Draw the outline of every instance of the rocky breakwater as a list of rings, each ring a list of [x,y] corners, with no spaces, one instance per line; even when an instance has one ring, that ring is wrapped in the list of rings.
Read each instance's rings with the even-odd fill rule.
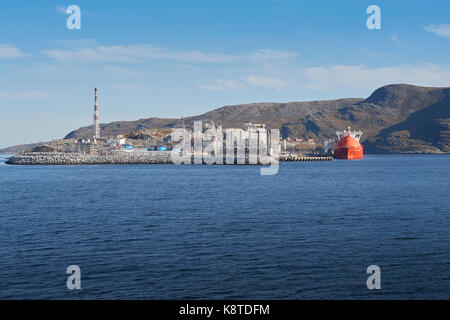
[[[23,153],[12,156],[6,162],[6,164],[17,165],[88,165],[111,164],[172,164],[171,151],[149,151],[147,152],[112,152],[104,154],[96,154],[88,155],[89,154],[74,153],[43,152]],[[288,155],[280,155],[279,162],[302,161],[331,161],[333,157],[327,156],[306,156],[290,154]],[[246,164],[249,164],[248,156],[246,156]],[[222,163],[226,163],[225,157]],[[194,158],[192,157],[192,163],[194,163]],[[234,163],[237,164],[236,160]]]
[[[288,154],[290,155],[280,155],[279,160],[281,162],[288,162],[307,161],[332,161],[333,157],[327,155],[315,156],[307,156],[292,154]]]
[[[106,154],[96,154],[90,155],[75,153],[24,153],[13,156],[9,158],[6,164],[19,165],[84,165],[107,164],[170,164],[172,163],[170,151],[150,151],[145,153],[127,152],[113,152]]]

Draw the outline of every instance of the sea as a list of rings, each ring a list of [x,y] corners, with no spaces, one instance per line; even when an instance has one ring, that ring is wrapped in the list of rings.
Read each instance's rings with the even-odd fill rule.
[[[260,166],[156,165],[15,166],[3,164],[8,156],[0,156],[0,299],[450,299],[450,155],[366,155],[362,161],[297,162],[281,163],[277,175],[260,175]],[[69,266],[78,266],[80,289],[69,289],[73,274]],[[367,286],[373,271],[378,266],[377,278],[379,289]]]

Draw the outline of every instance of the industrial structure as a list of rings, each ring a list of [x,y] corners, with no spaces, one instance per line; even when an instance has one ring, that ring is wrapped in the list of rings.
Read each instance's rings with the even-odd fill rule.
[[[183,150],[193,154],[198,159],[211,156],[221,161],[223,157],[232,162],[240,162],[256,163],[264,157],[280,153],[285,156],[292,154],[307,154],[313,152],[315,148],[315,142],[311,139],[280,139],[271,132],[264,124],[247,122],[241,128],[223,128],[220,124],[216,126],[213,120],[194,121],[194,126],[189,128],[184,125],[184,119],[182,119],[183,125],[182,135],[175,134],[174,128],[148,128],[144,130],[144,124],[140,123],[140,130],[136,130],[115,136],[108,135],[108,132],[104,132],[104,138],[100,135],[98,89],[94,87],[94,107],[92,136],[88,133],[82,137],[51,141],[48,145],[54,152],[69,153],[75,153],[85,155],[99,155],[132,153],[137,154],[145,154],[149,152],[181,151],[181,144]],[[284,144],[280,149],[279,140]]]
[[[93,121],[94,123],[94,134],[93,138],[96,139],[100,138],[100,129],[99,120],[98,101],[98,92],[97,88],[95,88],[94,93],[95,98],[94,111]]]

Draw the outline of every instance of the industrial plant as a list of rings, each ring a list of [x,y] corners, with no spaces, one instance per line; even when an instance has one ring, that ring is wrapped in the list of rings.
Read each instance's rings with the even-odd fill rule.
[[[244,123],[241,128],[224,128],[210,120],[195,120],[192,126],[185,126],[183,121],[180,127],[151,128],[141,124],[140,129],[118,135],[102,134],[99,116],[99,108],[98,89],[94,88],[94,106],[92,130],[92,135],[88,138],[74,138],[58,139],[19,154],[9,159],[7,163],[12,164],[45,164],[50,165],[61,164],[146,164],[184,163],[205,164],[268,164],[281,161],[327,161],[332,159],[331,154],[323,152],[322,146],[309,138],[280,139],[279,129],[268,129],[264,123]]]
[[[184,125],[180,128],[154,128],[146,127],[143,123],[138,130],[114,136],[102,136],[99,115],[99,102],[98,95],[99,91],[96,87],[94,90],[94,106],[93,115],[92,134],[91,138],[67,139],[57,139],[28,151],[37,152],[50,152],[73,153],[88,155],[99,154],[144,153],[152,151],[162,152],[176,150],[179,143],[179,137],[174,140],[174,131],[178,129],[186,130],[192,146],[192,152],[194,152],[194,142],[195,134],[193,128]],[[246,123],[240,128],[229,128],[223,129],[221,125],[217,125],[212,121],[204,120],[200,129],[202,133],[202,138],[204,147],[210,142],[216,140],[216,145],[214,152],[217,153],[217,141],[221,140],[219,136],[224,140],[223,146],[224,150],[223,155],[226,151],[227,137],[233,136],[234,142],[243,141],[247,154],[250,147],[249,141],[250,137],[250,132],[257,132],[262,137],[263,133],[266,140],[263,145],[271,146],[269,131],[265,124],[251,123]],[[316,143],[313,139],[309,138],[279,139],[280,145],[279,153],[283,156],[287,156],[292,154],[301,155],[317,155],[320,151],[321,145]],[[215,135],[210,134],[215,131]]]

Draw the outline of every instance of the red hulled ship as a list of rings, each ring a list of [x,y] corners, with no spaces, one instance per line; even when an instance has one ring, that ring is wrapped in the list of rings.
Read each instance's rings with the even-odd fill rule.
[[[334,159],[340,159],[357,160],[363,158],[363,148],[359,141],[362,135],[362,131],[351,131],[349,126],[348,130],[340,131],[336,132],[339,140],[336,144],[334,148]]]

